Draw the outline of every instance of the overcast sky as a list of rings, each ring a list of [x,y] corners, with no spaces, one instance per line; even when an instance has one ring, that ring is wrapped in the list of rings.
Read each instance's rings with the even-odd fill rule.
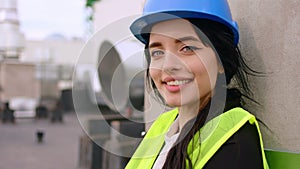
[[[18,13],[20,21],[20,29],[25,35],[27,39],[43,39],[53,34],[61,34],[67,38],[76,37],[83,37],[85,29],[84,25],[85,19],[85,10],[84,6],[85,4],[85,0],[18,0]]]

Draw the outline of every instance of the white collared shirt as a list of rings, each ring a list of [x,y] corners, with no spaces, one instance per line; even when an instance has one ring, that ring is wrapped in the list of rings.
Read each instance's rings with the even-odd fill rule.
[[[168,131],[165,136],[165,143],[153,166],[153,169],[162,169],[163,166],[166,160],[167,155],[171,148],[172,148],[178,137],[180,132],[179,131],[179,124],[178,117],[173,123]]]

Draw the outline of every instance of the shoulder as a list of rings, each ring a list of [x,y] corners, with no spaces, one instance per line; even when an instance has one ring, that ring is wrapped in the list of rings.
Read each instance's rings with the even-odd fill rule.
[[[146,136],[152,137],[153,136],[157,136],[155,135],[160,134],[166,132],[172,124],[176,118],[178,114],[178,109],[176,108],[174,109],[161,114],[153,123],[147,133]]]
[[[236,131],[241,127],[248,122],[251,124],[257,124],[257,122],[255,116],[244,109],[239,107],[237,107],[223,113],[218,117],[216,118],[220,118],[223,125],[228,127],[231,128],[232,128]]]
[[[255,116],[248,111],[243,108],[239,107],[234,107],[236,108],[233,108],[223,113],[222,115],[225,116],[229,114],[231,115],[248,117],[252,117]]]
[[[249,123],[246,123],[236,132],[224,143],[207,163],[205,168],[222,168],[226,167],[231,168],[258,168],[256,169],[262,168],[263,165],[261,152],[260,141],[256,126]],[[228,163],[229,160],[232,163]]]

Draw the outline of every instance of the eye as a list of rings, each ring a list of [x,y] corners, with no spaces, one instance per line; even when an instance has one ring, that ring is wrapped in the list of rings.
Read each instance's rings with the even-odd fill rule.
[[[181,51],[186,52],[194,52],[196,50],[200,49],[200,48],[193,46],[184,46],[181,50]]]
[[[164,55],[164,52],[161,50],[154,50],[152,51],[151,52],[151,57],[156,57]]]

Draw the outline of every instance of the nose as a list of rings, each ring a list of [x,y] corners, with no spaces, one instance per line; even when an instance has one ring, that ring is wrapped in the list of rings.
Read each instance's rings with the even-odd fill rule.
[[[177,55],[171,52],[166,52],[164,59],[163,58],[162,70],[168,73],[173,73],[171,72],[177,71],[181,69],[183,64],[182,62]]]

